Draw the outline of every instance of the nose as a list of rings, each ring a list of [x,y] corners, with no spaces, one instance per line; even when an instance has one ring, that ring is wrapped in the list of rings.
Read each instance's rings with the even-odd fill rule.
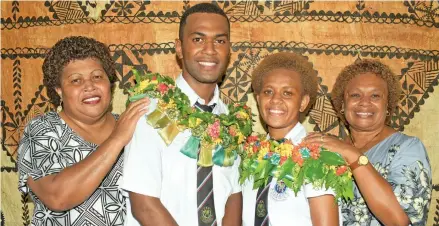
[[[215,41],[213,40],[207,40],[204,42],[203,49],[203,53],[207,54],[212,55],[216,54]]]
[[[95,90],[95,85],[93,80],[91,79],[86,79],[84,82],[84,90],[87,91],[91,91]]]
[[[371,98],[367,96],[363,96],[360,100],[359,105],[362,106],[366,106],[370,105],[371,101]]]
[[[281,102],[281,98],[282,100],[280,92],[274,92],[271,99],[270,100],[271,103],[277,103]]]

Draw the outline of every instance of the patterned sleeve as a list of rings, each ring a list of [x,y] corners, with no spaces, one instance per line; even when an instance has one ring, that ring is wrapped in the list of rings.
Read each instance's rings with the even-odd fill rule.
[[[29,176],[33,178],[33,180],[37,180],[45,176],[60,172],[66,165],[64,160],[60,153],[61,146],[61,142],[59,139],[55,129],[51,127],[51,123],[45,120],[48,118],[44,116],[39,116],[34,119],[26,126],[22,137],[19,144],[18,152],[19,190],[23,193],[28,193],[29,189],[27,185],[27,181]]]
[[[398,201],[410,220],[412,225],[425,225],[427,220],[429,206],[431,198],[432,183],[431,174],[431,168],[425,147],[419,139],[414,137],[409,137],[409,139],[405,141],[399,146],[395,145],[392,148],[395,154],[394,158],[390,166],[388,177],[387,179],[393,188],[393,189]]]

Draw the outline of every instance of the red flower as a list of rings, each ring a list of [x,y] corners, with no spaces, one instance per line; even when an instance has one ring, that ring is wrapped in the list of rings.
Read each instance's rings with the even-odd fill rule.
[[[258,137],[256,136],[250,136],[247,138],[247,142],[251,143],[254,142],[258,140]]]
[[[169,88],[166,84],[162,83],[159,83],[157,88],[162,95],[166,92],[167,92],[167,91]]]
[[[157,76],[153,76],[151,79],[152,81],[157,80]]]
[[[253,146],[253,152],[256,153],[257,153],[258,149],[256,146]]]
[[[347,167],[343,165],[343,166],[338,167],[336,171],[336,175],[339,176],[341,175],[347,171]]]

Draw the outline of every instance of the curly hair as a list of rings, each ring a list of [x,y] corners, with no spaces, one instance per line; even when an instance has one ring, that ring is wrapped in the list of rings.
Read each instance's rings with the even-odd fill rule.
[[[401,89],[398,77],[394,74],[388,66],[376,60],[363,59],[365,60],[358,60],[354,63],[345,67],[339,74],[333,87],[331,95],[332,103],[336,112],[338,112],[340,118],[346,126],[348,124],[343,114],[340,113],[343,107],[344,97],[346,87],[350,81],[358,75],[366,73],[372,73],[381,78],[387,83],[388,93],[388,98],[387,111],[391,114],[386,119],[386,123],[390,122],[391,117],[390,117],[397,106]]]
[[[195,5],[184,12],[181,18],[179,26],[179,37],[180,41],[183,41],[183,34],[184,28],[187,22],[187,18],[192,14],[197,13],[206,13],[217,14],[222,16],[226,18],[227,20],[229,30],[230,32],[230,23],[228,18],[225,12],[220,8],[216,5],[209,3],[201,3]]]
[[[47,89],[47,94],[52,104],[56,107],[60,105],[60,98],[55,89],[60,87],[60,82],[62,71],[67,64],[74,60],[81,60],[89,58],[93,58],[100,61],[110,81],[112,88],[116,79],[115,63],[110,54],[108,47],[104,44],[94,39],[81,36],[71,36],[60,40],[51,48],[45,57],[42,67],[43,73],[44,75],[43,82]]]
[[[261,92],[262,86],[263,77],[270,72],[276,69],[285,69],[297,72],[300,76],[300,80],[302,88],[303,94],[309,96],[310,100],[307,107],[303,113],[307,114],[307,112],[311,106],[315,101],[317,97],[318,82],[317,71],[313,69],[312,63],[308,61],[308,59],[303,56],[294,53],[286,52],[281,52],[279,53],[273,54],[264,58],[253,71],[252,76],[252,86],[254,93],[258,94]]]

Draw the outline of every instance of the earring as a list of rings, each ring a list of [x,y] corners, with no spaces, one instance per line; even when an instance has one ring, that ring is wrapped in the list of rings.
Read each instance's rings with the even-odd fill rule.
[[[387,109],[386,114],[387,118],[388,117],[392,115],[390,113]]]
[[[341,109],[340,112],[340,114],[344,114],[344,109]]]
[[[63,102],[61,97],[60,102],[60,103],[56,110],[58,113],[62,111],[63,107],[62,106]]]

